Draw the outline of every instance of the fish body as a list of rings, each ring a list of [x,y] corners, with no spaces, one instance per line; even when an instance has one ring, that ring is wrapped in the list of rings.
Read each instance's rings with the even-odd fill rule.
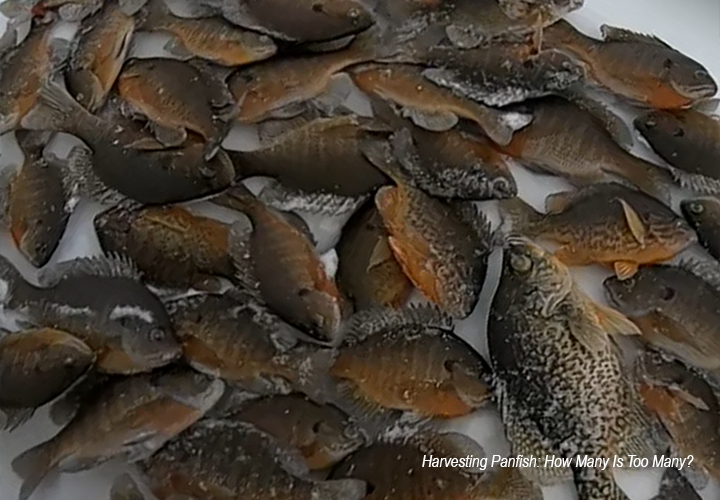
[[[56,12],[61,19],[68,22],[73,22],[80,21],[89,16],[94,14],[103,6],[104,0],[5,0],[0,6],[0,12],[7,17],[11,18],[31,16],[35,18],[46,19],[49,12]]]
[[[640,327],[644,340],[695,367],[720,373],[720,357],[717,353],[720,348],[720,335],[715,327],[720,319],[720,295],[700,277],[682,268],[664,265],[641,268],[634,279],[623,281],[608,278],[603,284],[609,300],[622,312],[628,316]]]
[[[484,404],[490,395],[488,387],[483,379],[488,374],[482,358],[467,344],[452,332],[450,319],[435,309],[421,309],[387,312],[369,311],[359,314],[354,320],[355,327],[335,358],[329,371],[331,377],[351,399],[362,402],[360,407],[413,412],[423,417],[452,418],[467,415]]]
[[[356,310],[363,310],[375,307],[386,307],[399,308],[405,303],[413,289],[413,285],[405,275],[400,265],[397,261],[389,245],[388,234],[381,217],[374,203],[370,201],[348,221],[343,230],[341,238],[336,248],[338,255],[337,281],[341,289],[354,304]]]
[[[696,199],[681,202],[681,210],[685,218],[698,234],[698,238],[702,246],[716,259],[720,260],[720,202],[713,199]]]
[[[661,480],[659,492],[656,496],[651,498],[651,500],[672,500],[680,498],[690,500],[701,500],[700,496],[683,474],[673,467],[669,467],[665,472]]]
[[[68,89],[78,102],[91,112],[95,112],[101,107],[118,77],[130,49],[136,24],[134,18],[112,3],[108,3],[102,10],[82,23],[81,33],[77,39],[69,67],[66,72],[66,81]]]
[[[586,67],[591,79],[614,93],[646,106],[661,109],[684,108],[703,98],[712,97],[717,91],[717,84],[701,64],[671,47],[656,37],[605,25],[601,27],[604,40],[598,40],[584,35],[566,21],[560,21],[544,31],[543,43],[555,49],[564,51],[581,60]]]
[[[667,162],[678,169],[674,174],[680,185],[701,192],[720,193],[720,120],[716,117],[710,117],[694,109],[671,111],[652,111],[633,120],[635,127],[650,144],[653,149]]]
[[[295,500],[361,500],[365,494],[365,483],[357,480],[332,481],[315,483],[299,477],[288,470],[298,469],[293,458],[282,457],[284,451],[274,439],[249,424],[224,420],[206,420],[196,424],[144,463],[144,470],[152,490],[159,500],[167,500],[179,496],[198,497],[210,499]]]
[[[27,500],[43,479],[51,472],[77,472],[95,467],[111,459],[120,457],[130,462],[142,460],[162,447],[165,443],[200,419],[219,400],[224,390],[224,384],[191,371],[174,371],[165,373],[140,375],[121,379],[111,383],[93,400],[86,403],[72,421],[50,440],[27,451],[13,461],[13,468],[24,480],[19,500]]]
[[[491,361],[497,378],[497,390],[503,420],[513,455],[536,456],[555,455],[601,457],[610,458],[618,454],[651,455],[655,447],[649,438],[651,426],[637,393],[628,378],[610,334],[636,333],[631,322],[617,312],[593,303],[574,283],[568,269],[544,250],[522,239],[510,238],[504,250],[502,276],[491,307],[488,329],[488,343]],[[625,493],[614,483],[611,471],[585,467],[573,467],[573,473],[580,498],[597,500],[626,499]],[[542,485],[554,484],[569,479],[563,468],[522,468],[523,475]]]
[[[649,194],[664,200],[668,198],[668,188],[673,184],[669,173],[657,166],[630,154],[617,143],[602,121],[585,109],[560,97],[548,97],[528,104],[534,117],[531,124],[514,134],[512,142],[500,150],[520,161],[524,165],[537,170],[566,178],[574,184],[583,185],[606,181],[618,177],[630,182]]]
[[[53,400],[61,394],[92,366],[95,360],[95,354],[85,343],[63,331],[45,328],[8,334],[0,340],[0,408],[10,414],[25,410],[33,410]]]
[[[220,18],[189,19],[175,16],[165,4],[164,0],[150,0],[140,29],[151,31],[163,31],[171,34],[177,41],[170,44],[170,51],[182,55],[183,51],[190,55],[203,58],[228,67],[240,66],[264,60],[276,54],[277,46],[270,37],[240,28]]]
[[[127,254],[143,273],[146,280],[151,283],[172,288],[200,287],[209,280],[224,277],[230,279],[234,278],[234,267],[228,252],[229,227],[217,220],[196,215],[181,207],[148,207],[132,212],[113,210],[102,212],[95,217],[94,224],[101,246],[105,252]]]
[[[17,136],[25,157],[22,166],[10,179],[5,193],[6,199],[2,202],[4,206],[4,216],[14,242],[18,249],[28,261],[36,267],[42,267],[47,263],[56,249],[64,233],[70,215],[72,204],[62,180],[60,169],[46,161],[43,156],[43,149],[49,136],[27,131],[19,131]]]
[[[555,193],[546,199],[546,214],[540,214],[519,199],[501,201],[501,208],[513,222],[513,231],[531,237],[546,238],[562,245],[554,254],[567,265],[580,266],[596,263],[612,266],[620,279],[626,279],[636,273],[639,266],[668,260],[698,240],[691,227],[668,207],[656,199],[638,191],[616,183],[601,183],[574,191]]]
[[[162,303],[140,282],[136,273],[124,260],[101,257],[91,257],[62,262],[45,271],[49,276],[42,288],[28,283],[6,259],[0,260],[0,276],[9,288],[5,300],[7,307],[26,312],[35,323],[44,327],[64,330],[78,337],[97,353],[97,368],[107,373],[127,374],[150,370],[167,364],[179,357],[180,348],[173,335],[170,319]]]
[[[331,405],[319,405],[296,393],[296,394],[274,396],[251,401],[239,411],[233,414],[232,419],[252,424],[260,430],[269,434],[283,443],[300,451],[309,469],[314,470],[327,469],[360,447],[365,442],[357,426],[341,411]]]

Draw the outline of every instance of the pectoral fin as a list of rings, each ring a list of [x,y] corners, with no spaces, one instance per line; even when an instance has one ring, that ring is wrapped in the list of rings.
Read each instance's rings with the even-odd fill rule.
[[[631,232],[636,241],[644,246],[647,235],[647,229],[644,223],[636,211],[623,199],[617,199],[622,206],[626,221]]]

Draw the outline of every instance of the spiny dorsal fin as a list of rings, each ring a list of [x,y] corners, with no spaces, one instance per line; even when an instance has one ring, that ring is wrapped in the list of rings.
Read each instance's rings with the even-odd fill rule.
[[[634,238],[640,245],[644,245],[647,235],[647,228],[637,212],[630,205],[630,204],[623,199],[618,199],[618,202],[621,204],[627,224]]]
[[[463,201],[457,201],[452,203],[453,207],[461,220],[469,226],[474,229],[480,240],[488,243],[488,250],[494,240],[493,239],[492,225],[486,214],[473,202]]]
[[[453,331],[453,321],[450,316],[440,311],[437,307],[430,305],[412,305],[400,310],[395,310],[375,308],[357,313],[351,318],[347,338],[348,342],[360,342],[372,335],[378,334],[394,328],[413,326],[424,329],[435,328],[448,331]]]
[[[77,276],[92,276],[110,278],[125,278],[142,281],[142,274],[130,258],[124,255],[112,253],[104,255],[84,257],[58,263],[44,268],[38,272],[38,280],[41,285],[47,287],[53,286],[65,279]]]
[[[656,36],[639,33],[634,31],[622,28],[609,26],[610,25],[602,24],[600,29],[603,39],[607,42],[632,42],[650,44],[660,46],[665,48],[672,49],[668,44],[664,42]]]

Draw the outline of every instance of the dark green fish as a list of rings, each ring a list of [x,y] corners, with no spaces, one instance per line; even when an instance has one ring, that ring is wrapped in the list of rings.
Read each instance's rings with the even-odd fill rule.
[[[714,199],[695,199],[682,201],[680,207],[684,216],[697,233],[701,245],[716,259],[720,260],[720,202]]]

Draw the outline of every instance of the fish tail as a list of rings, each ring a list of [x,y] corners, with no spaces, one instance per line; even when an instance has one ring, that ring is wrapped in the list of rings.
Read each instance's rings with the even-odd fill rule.
[[[519,197],[509,199],[499,200],[499,206],[503,221],[503,232],[507,234],[520,234],[531,237],[537,235],[545,216],[537,211]]]
[[[76,118],[85,115],[86,111],[67,91],[64,87],[56,82],[48,81],[42,87],[39,94],[38,104],[23,120],[23,128],[33,130],[60,130],[73,132]]]
[[[630,500],[615,482],[610,468],[603,470],[597,468],[583,467],[584,468],[574,469],[573,472],[579,500]]]
[[[53,458],[52,447],[46,442],[36,446],[24,452],[14,459],[12,463],[12,467],[16,474],[20,476],[23,482],[19,494],[19,500],[28,500],[33,493],[53,468]]]
[[[333,480],[316,483],[313,487],[312,496],[313,500],[359,500],[365,497],[366,491],[366,482],[356,479],[341,479],[339,480]]]
[[[6,304],[10,303],[20,287],[25,283],[23,278],[19,271],[14,266],[6,257],[0,255],[0,304]]]
[[[645,193],[658,199],[666,204],[670,202],[670,190],[674,183],[670,172],[658,166],[630,155],[631,160],[620,162],[612,173],[625,179],[636,186]]]

